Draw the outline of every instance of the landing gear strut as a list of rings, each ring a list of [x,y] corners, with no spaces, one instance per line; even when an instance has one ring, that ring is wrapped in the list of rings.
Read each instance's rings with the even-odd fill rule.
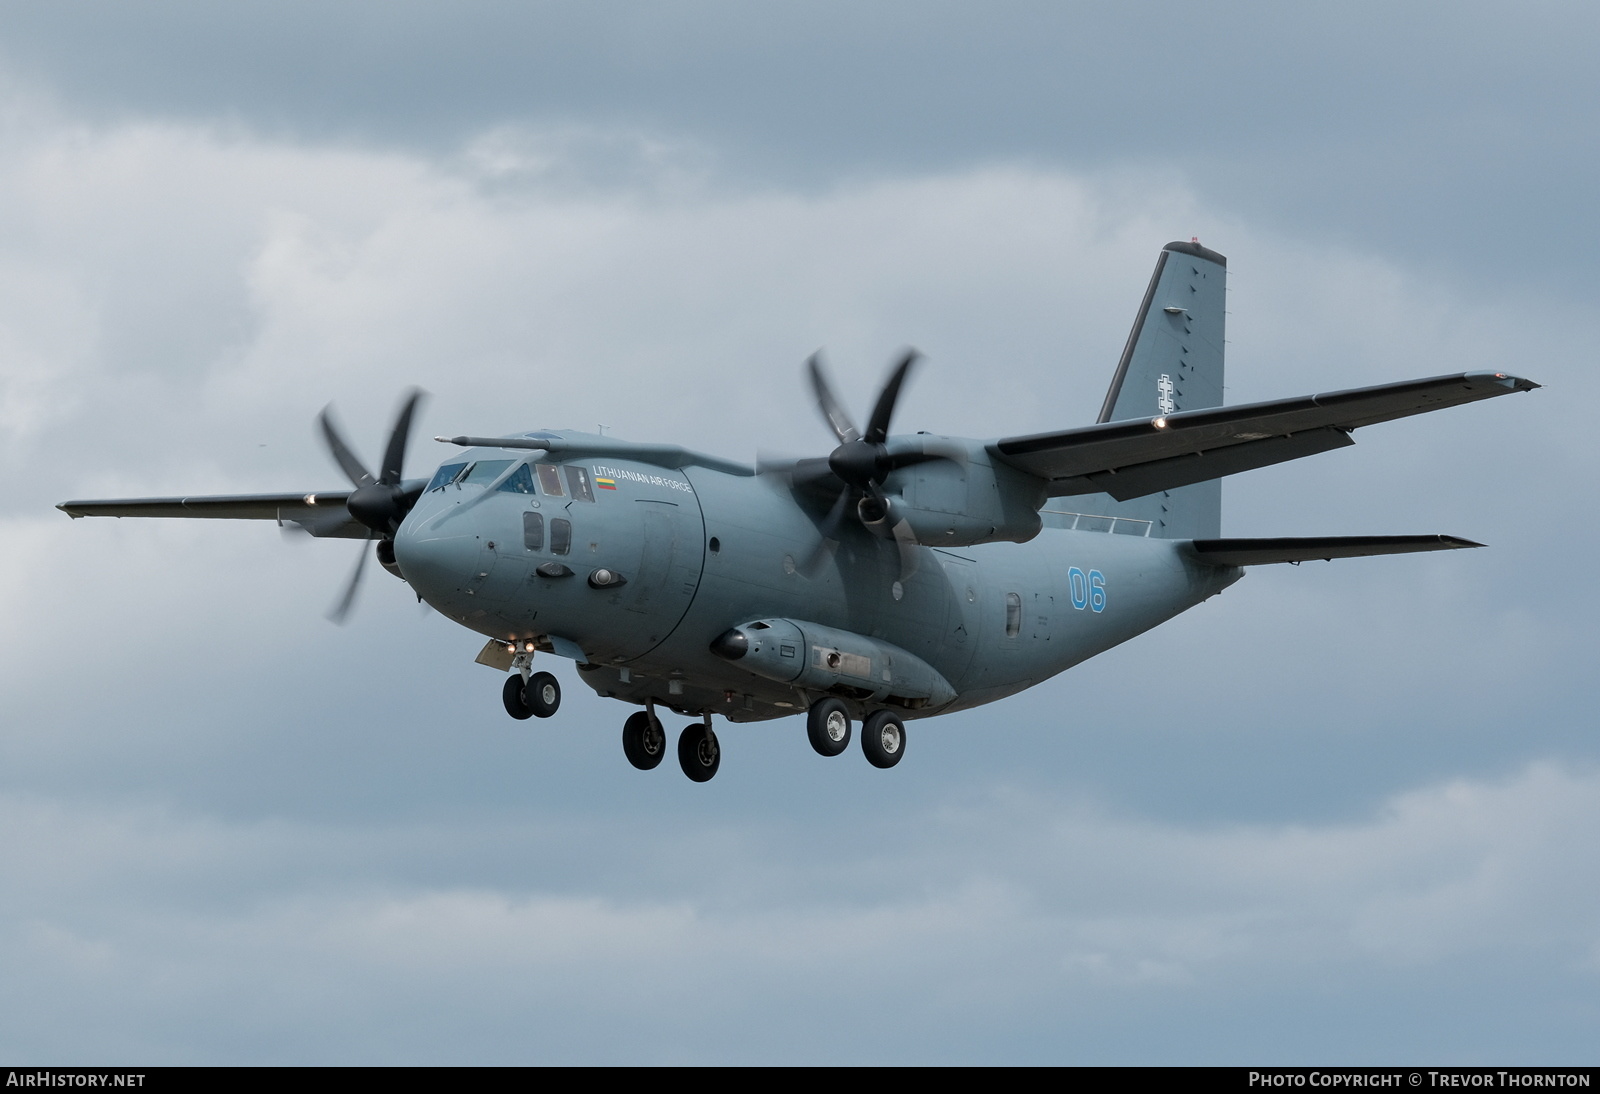
[[[704,722],[691,724],[682,731],[678,743],[678,754],[682,771],[694,782],[707,782],[716,775],[720,762],[720,749],[716,736],[711,727],[708,715]]]
[[[625,722],[622,736],[625,755],[632,766],[641,770],[650,770],[659,765],[666,751],[667,739],[660,721],[651,710],[634,712]]]

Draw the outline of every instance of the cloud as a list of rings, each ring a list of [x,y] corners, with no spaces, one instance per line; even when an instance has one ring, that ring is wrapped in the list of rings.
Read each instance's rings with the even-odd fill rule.
[[[493,845],[498,862],[474,883],[435,884],[392,854],[405,828],[236,823],[170,810],[4,798],[5,856],[9,1044],[65,1060],[120,1036],[134,1059],[287,1061],[613,1060],[990,1058],[1018,1031],[1035,1040],[1029,1059],[1171,1059],[1137,1035],[1100,1046],[1049,1033],[1068,1017],[1104,1005],[1126,1013],[1150,1008],[1192,1025],[1206,1006],[1267,1024],[1275,996],[1312,982],[1350,1008],[1416,978],[1456,980],[1471,967],[1480,986],[1532,975],[1595,978],[1599,777],[1591,771],[1539,763],[1498,781],[1459,780],[1403,792],[1360,821],[1322,825],[1223,825],[1200,830],[1121,815],[1086,800],[989,785],[957,803],[906,816],[893,843],[862,842],[844,856],[816,856],[802,834],[760,819],[702,825],[667,817],[649,833],[593,818],[586,837],[599,864],[628,842],[648,861],[670,861],[683,841],[717,849],[716,856],[668,891],[646,876],[605,893],[592,884],[548,885],[549,827],[571,828],[571,818],[535,814],[485,825],[469,820],[430,825],[424,838],[445,859]],[[971,1038],[944,1045],[939,1030],[959,1016]],[[743,1030],[737,1039],[695,1040],[704,1028]],[[822,1041],[807,1014],[829,1013]],[[761,884],[775,869],[787,879],[775,892]]]

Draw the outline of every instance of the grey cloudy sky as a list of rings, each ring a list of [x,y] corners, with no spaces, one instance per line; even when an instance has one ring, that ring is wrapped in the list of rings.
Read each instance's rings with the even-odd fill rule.
[[[1591,1060],[1600,1022],[1600,781],[1592,705],[1596,455],[1583,406],[1593,350],[1600,16],[1587,6],[990,5],[126,5],[65,3],[0,10],[0,703],[1,1053],[35,1062],[1035,1061],[1508,1063]],[[1221,598],[1020,698],[914,728],[907,761],[890,773],[812,755],[797,721],[730,729],[714,784],[628,769],[616,744],[622,709],[586,695],[565,664],[566,704],[554,724],[511,724],[471,639],[376,573],[346,628],[320,618],[355,559],[350,544],[283,542],[271,528],[203,522],[68,521],[50,507],[66,497],[322,488],[339,483],[310,426],[329,399],[370,456],[405,385],[432,391],[421,434],[575,425],[749,458],[758,448],[819,452],[828,437],[801,388],[798,363],[826,344],[849,399],[865,404],[892,352],[910,342],[928,353],[899,424],[975,436],[1042,430],[1092,419],[1159,246],[1193,234],[1230,256],[1229,399],[1237,402],[1468,369],[1515,370],[1547,390],[1362,432],[1356,448],[1228,481],[1225,522],[1236,535],[1445,532],[1490,542],[1488,551],[1255,571]]]

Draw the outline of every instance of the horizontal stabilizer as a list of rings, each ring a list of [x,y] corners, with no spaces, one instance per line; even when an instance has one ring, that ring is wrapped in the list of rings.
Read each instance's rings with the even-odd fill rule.
[[[1166,416],[1105,423],[1048,434],[1004,438],[990,444],[990,451],[1003,463],[1048,481],[1051,497],[1102,492],[1124,500],[1329,450],[1349,443],[1348,432],[1362,426],[1536,388],[1532,381],[1500,373],[1472,373],[1431,378],[1269,402],[1174,412]]]
[[[1408,536],[1382,536],[1239,538],[1196,540],[1192,543],[1193,553],[1204,563],[1221,566],[1245,566],[1278,563],[1296,563],[1307,561],[1483,547],[1481,543],[1445,535],[1412,535]]]

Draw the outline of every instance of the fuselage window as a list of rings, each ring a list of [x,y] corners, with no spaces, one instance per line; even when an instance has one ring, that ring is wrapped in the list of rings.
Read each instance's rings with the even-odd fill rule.
[[[525,464],[520,466],[507,478],[502,482],[498,489],[500,491],[532,495],[536,493],[531,473],[528,466]]]
[[[544,520],[542,514],[532,511],[523,513],[523,528],[525,549],[532,551],[539,551],[543,549],[544,533]]]
[[[454,482],[467,465],[463,463],[459,463],[441,466],[429,484],[427,490],[441,489]]]
[[[512,461],[508,460],[481,460],[476,462],[470,467],[461,481],[463,485],[470,484],[486,485],[494,480],[511,465]]]
[[[1017,637],[1020,631],[1022,616],[1022,602],[1019,594],[1012,592],[1005,595],[1006,610],[1005,635],[1009,638]]]
[[[569,520],[562,518],[553,518],[550,523],[550,548],[553,554],[564,555],[570,551],[572,533],[572,527]]]
[[[593,502],[594,498],[587,469],[582,466],[569,466],[565,468],[567,482],[571,495],[574,499]]]
[[[559,497],[564,496],[558,469],[555,465],[541,463],[536,465],[541,489],[544,494],[548,496]]]

